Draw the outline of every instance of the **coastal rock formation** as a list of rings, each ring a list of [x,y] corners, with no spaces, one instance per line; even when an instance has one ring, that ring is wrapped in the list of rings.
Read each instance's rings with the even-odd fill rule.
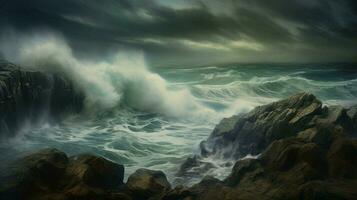
[[[308,93],[300,93],[289,98],[266,105],[257,107],[248,113],[222,120],[216,127],[207,140],[201,146],[203,156],[212,153],[221,153],[226,157],[241,158],[248,154],[256,155],[262,152],[272,141],[284,138],[295,136],[300,132],[313,127],[320,126],[328,126],[341,125],[347,132],[351,132],[352,122],[347,114],[347,110],[339,106],[323,107],[321,102],[313,95]],[[229,151],[222,151],[228,147],[232,149]]]
[[[177,199],[191,198],[196,199],[239,199],[243,200],[248,199],[333,199],[356,199],[357,195],[356,185],[357,185],[356,169],[357,165],[357,140],[349,137],[338,129],[329,131],[333,139],[328,145],[328,147],[311,142],[305,141],[299,138],[288,138],[274,141],[261,155],[258,159],[246,159],[238,161],[234,166],[230,175],[223,181],[216,180],[211,178],[210,181],[204,180],[200,183],[190,188],[186,188]]]
[[[124,166],[114,163],[103,158],[91,155],[80,155],[76,157],[72,157],[68,158],[64,153],[54,149],[45,149],[27,156],[13,164],[10,171],[1,175],[1,180],[0,199],[98,199],[109,198],[111,194],[108,191],[117,189],[123,185],[124,171]]]
[[[84,96],[74,88],[70,81],[58,74],[49,74],[40,72],[21,69],[17,66],[4,61],[0,61],[0,137],[9,136],[13,135],[21,127],[26,123],[34,124],[42,119],[55,119],[68,112],[79,112],[83,106]]]
[[[144,169],[139,169],[129,177],[126,184],[123,183],[124,175],[124,166],[97,156],[85,154],[71,157],[69,157],[64,153],[56,149],[45,149],[38,152],[28,155],[9,166],[9,170],[1,173],[0,180],[0,199],[8,200],[23,199],[37,200],[48,199],[61,199],[65,200],[70,199],[77,199],[89,200],[96,199],[100,200],[105,199],[141,199],[158,198],[166,192],[170,190],[171,186],[163,172]]]
[[[64,199],[106,199],[113,200],[118,199],[186,200],[203,199],[207,200],[226,199],[248,200],[253,199],[305,199],[309,200],[334,199],[357,199],[357,139],[352,138],[356,133],[354,127],[355,107],[348,109],[337,107],[323,107],[319,101],[311,94],[302,93],[285,100],[257,108],[245,115],[236,116],[225,120],[218,126],[207,141],[217,137],[228,144],[229,140],[225,137],[226,133],[231,136],[231,142],[237,142],[243,145],[242,149],[238,148],[230,148],[232,154],[238,158],[246,153],[260,152],[259,158],[238,159],[235,163],[229,176],[222,180],[207,176],[200,182],[192,187],[178,186],[172,189],[163,172],[144,169],[139,169],[129,177],[127,182],[123,183],[124,167],[100,157],[89,155],[81,155],[68,158],[64,153],[54,149],[43,150],[25,157],[17,161],[6,173],[2,172],[0,180],[0,199]],[[196,156],[183,165],[185,170],[189,169],[191,165],[202,165],[200,157]],[[217,144],[215,151],[207,150],[201,156],[210,156],[220,151],[222,142]],[[254,136],[240,136],[241,133],[234,133],[233,130],[241,130],[247,135],[249,131],[249,127],[256,131],[250,133]],[[260,147],[261,151],[248,148],[252,143],[254,147]],[[237,141],[234,137],[241,137],[247,144]]]
[[[313,95],[308,93],[300,93],[286,99],[269,104],[257,107],[248,113],[230,117],[222,120],[215,128],[207,140],[200,143],[201,154],[188,158],[177,175],[188,175],[194,173],[201,173],[204,167],[207,169],[207,163],[204,163],[202,158],[213,156],[227,158],[234,160],[240,159],[248,155],[258,155],[274,141],[285,138],[296,137],[315,142],[327,143],[329,139],[324,130],[330,129],[338,126],[346,133],[350,135],[356,135],[356,107],[346,109],[340,106],[323,106],[321,102]]]

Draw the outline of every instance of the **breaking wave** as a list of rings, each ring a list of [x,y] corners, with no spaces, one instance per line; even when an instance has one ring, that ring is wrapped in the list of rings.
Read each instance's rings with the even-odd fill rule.
[[[162,77],[155,73],[149,71],[146,66],[143,53],[134,51],[128,52],[121,52],[115,53],[109,60],[99,62],[78,59],[74,56],[71,49],[64,39],[59,36],[52,34],[42,34],[33,36],[29,38],[23,38],[16,48],[18,48],[11,51],[17,56],[10,58],[6,58],[14,62],[19,63],[25,66],[36,66],[42,70],[63,73],[73,81],[78,88],[85,92],[86,100],[86,105],[89,110],[97,112],[101,110],[106,110],[125,105],[137,110],[151,112],[175,117],[186,116],[205,116],[213,111],[197,102],[188,89],[184,87],[170,87]]]

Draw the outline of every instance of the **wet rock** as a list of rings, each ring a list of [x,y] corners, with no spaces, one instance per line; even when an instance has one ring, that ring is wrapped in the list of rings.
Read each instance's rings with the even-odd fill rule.
[[[263,170],[260,163],[257,159],[247,159],[243,160],[237,161],[233,168],[231,174],[225,179],[225,183],[230,186],[234,186],[238,185],[244,176],[249,172],[257,171],[255,172],[258,172],[251,175],[256,176],[257,176],[264,171]]]
[[[341,199],[349,199],[351,200],[356,199],[357,194],[357,190],[355,189],[357,184],[356,180],[352,181],[348,180],[345,180],[341,181],[337,180],[335,181],[331,181],[327,182],[321,181],[315,181],[307,183],[299,187],[299,191],[298,193],[299,195],[295,198],[310,200],[320,200]]]
[[[197,156],[193,156],[186,159],[184,163],[181,165],[179,170],[177,174],[177,176],[186,176],[193,178],[191,177],[197,176],[204,173],[213,168],[215,168],[215,167],[212,163],[201,160],[201,157]]]
[[[356,106],[349,109],[338,106],[323,107],[321,102],[313,95],[308,93],[300,93],[283,100],[257,107],[248,113],[238,115],[223,119],[215,128],[207,140],[200,142],[201,154],[194,156],[194,159],[187,159],[180,169],[179,175],[185,175],[184,170],[189,171],[205,171],[199,161],[206,157],[233,159],[237,160],[244,157],[249,154],[254,155],[258,155],[268,146],[276,140],[293,137],[297,137],[308,142],[316,143],[327,148],[337,133],[330,130],[341,129],[340,132],[346,135],[353,135],[356,131],[354,120],[356,120]],[[197,169],[200,165],[202,170]]]
[[[310,127],[309,123],[313,118],[316,115],[322,114],[322,104],[316,97],[308,93],[302,93],[293,96],[287,99],[276,102],[263,106],[257,107],[247,114],[232,117],[232,118],[223,120],[211,134],[207,141],[213,148],[212,152],[216,154],[221,153],[227,157],[232,156],[236,158],[241,158],[248,154],[257,155],[266,148],[271,142],[275,140],[294,136],[299,132],[304,130]],[[229,148],[231,149],[228,151],[223,149]]]
[[[82,182],[85,184],[103,189],[115,189],[119,187],[119,186],[123,184],[124,172],[124,166],[116,164],[101,157],[90,155],[82,155],[75,157],[71,158],[71,162],[67,168],[66,173],[73,179],[77,179],[78,182]]]
[[[334,178],[338,178],[357,179],[357,149],[354,140],[352,140],[348,138],[337,138],[332,144],[327,154],[327,160],[329,168],[329,176]]]
[[[114,196],[118,196],[119,194],[113,195],[111,191],[118,191],[123,183],[124,167],[100,157],[87,155],[82,155],[75,158],[68,158],[64,153],[54,149],[45,149],[16,161],[6,174],[2,174],[0,181],[0,199],[8,200],[19,199],[99,199],[110,199]]]
[[[0,195],[1,199],[24,199],[28,196],[34,193],[36,195],[43,192],[57,188],[58,184],[57,180],[61,178],[65,172],[66,167],[69,161],[67,157],[64,153],[59,151],[55,149],[46,149],[38,152],[25,157],[22,159],[17,161],[9,167],[9,171],[3,172],[1,178],[0,177],[1,183]]]
[[[33,124],[40,123],[41,119],[46,118],[53,121],[57,120],[69,112],[80,112],[83,106],[84,98],[82,93],[76,90],[69,80],[58,74],[42,73],[42,72],[20,69],[20,67],[4,61],[0,61],[0,137],[5,137],[14,135],[27,120]]]
[[[349,110],[348,108],[347,114],[350,118],[353,125],[352,135],[355,136],[357,136],[357,105],[354,105],[356,106],[352,106]]]
[[[131,195],[137,198],[138,199],[147,199],[156,195],[159,195],[164,192],[170,189],[171,187],[169,182],[167,181],[166,176],[162,171],[157,171],[145,169],[138,169],[138,170],[131,175],[130,175],[126,184],[126,186],[131,193]]]
[[[178,186],[173,189],[169,191],[158,199],[167,200],[180,200],[185,199],[187,200],[192,199],[191,192],[188,188],[182,186]]]

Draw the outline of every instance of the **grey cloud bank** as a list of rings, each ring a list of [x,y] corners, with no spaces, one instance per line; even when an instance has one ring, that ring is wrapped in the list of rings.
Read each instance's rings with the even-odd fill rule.
[[[353,0],[332,1],[326,0],[299,0],[285,1],[281,0],[267,1],[251,0],[197,1],[129,0],[82,1],[78,0],[49,1],[43,0],[26,1],[18,0],[9,1],[1,0],[0,5],[0,25],[1,35],[9,34],[9,29],[16,32],[25,33],[49,30],[63,35],[78,56],[95,57],[100,57],[109,53],[113,50],[124,50],[129,49],[142,50],[152,65],[166,66],[173,65],[188,65],[233,62],[352,62],[357,60],[357,3]]]

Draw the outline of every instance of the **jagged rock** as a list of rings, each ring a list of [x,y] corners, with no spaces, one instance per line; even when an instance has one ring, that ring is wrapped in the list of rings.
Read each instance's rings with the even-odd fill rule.
[[[182,199],[186,198],[197,199],[236,199],[240,200],[259,199],[312,199],[316,200],[321,199],[355,199],[357,192],[355,188],[357,182],[356,175],[357,164],[356,160],[357,140],[349,138],[347,134],[333,133],[342,129],[334,129],[329,132],[331,140],[328,145],[323,144],[319,144],[296,137],[282,139],[272,142],[259,158],[255,159],[246,159],[237,161],[230,174],[223,182],[213,178],[206,179],[192,187],[179,190],[174,193]],[[173,192],[166,195],[161,199],[168,199]]]
[[[129,190],[133,196],[139,199],[147,199],[156,195],[159,195],[164,192],[170,189],[171,187],[170,183],[167,180],[165,174],[161,171],[157,171],[145,169],[138,169],[138,170],[131,175],[130,175],[126,184],[126,186]]]
[[[7,62],[0,61],[0,137],[9,136],[13,135],[23,124],[26,120],[31,121],[34,125],[40,119],[44,117],[55,120],[68,112],[78,112],[82,109],[84,98],[83,94],[74,88],[70,81],[58,74],[51,74],[21,69],[17,66]]]
[[[223,120],[215,129],[207,140],[208,148],[211,146],[212,151],[214,154],[221,153],[226,157],[230,157],[241,158],[248,154],[258,154],[268,146],[272,141],[283,138],[294,136],[299,132],[309,128],[308,124],[312,119],[316,115],[322,114],[322,103],[311,94],[306,93],[302,93],[293,96],[287,99],[276,102],[266,105],[257,107],[247,114],[232,117],[232,118]],[[229,151],[225,150],[227,148],[231,149]]]
[[[330,130],[338,128],[345,134],[349,135],[353,135],[356,131],[354,123],[357,108],[353,107],[348,110],[340,106],[322,107],[322,103],[313,95],[308,93],[301,93],[283,100],[266,105],[257,107],[248,113],[238,115],[223,119],[215,128],[207,140],[200,143],[201,154],[187,159],[180,169],[178,175],[186,175],[185,171],[192,171],[192,168],[197,172],[210,170],[209,166],[199,167],[203,157],[213,156],[217,157],[232,158],[237,160],[249,154],[254,155],[258,155],[270,144],[276,140],[297,136],[303,140],[320,144],[325,146],[329,144],[334,136],[330,134]]]
[[[214,189],[209,187],[197,187],[201,190],[192,190],[196,187],[186,189],[186,196],[196,199],[208,199],[212,197],[222,199],[338,199],[354,199],[356,193],[352,186],[356,184],[357,154],[357,140],[349,138],[356,133],[355,119],[357,111],[356,106],[348,109],[338,106],[322,107],[322,103],[309,93],[301,93],[284,100],[255,108],[251,112],[224,119],[216,127],[207,140],[200,143],[201,154],[188,159],[182,166],[179,175],[185,175],[184,171],[199,170],[200,162],[210,155],[213,160],[216,156],[234,158],[238,160],[234,166],[231,173],[223,183],[216,181]],[[239,159],[248,154],[260,154],[259,159]]]

